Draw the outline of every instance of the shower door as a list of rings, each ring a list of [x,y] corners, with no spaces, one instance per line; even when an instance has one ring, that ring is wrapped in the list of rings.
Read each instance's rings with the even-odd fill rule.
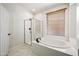
[[[24,43],[29,44],[31,44],[32,40],[32,28],[31,23],[32,25],[31,19],[27,20],[25,20],[24,23],[25,25],[24,29],[25,27],[24,31],[25,35],[24,33]]]

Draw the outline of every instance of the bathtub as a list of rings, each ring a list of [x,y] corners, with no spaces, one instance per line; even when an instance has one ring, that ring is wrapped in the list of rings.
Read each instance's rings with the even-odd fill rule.
[[[52,37],[48,36],[41,38],[40,42],[38,43],[35,41],[32,42],[32,47],[33,47],[33,53],[37,54],[37,55],[49,55],[52,56],[53,55],[54,56],[54,54],[56,55],[61,55],[62,57],[64,55],[68,56],[68,55],[73,55],[75,56],[78,55],[77,52],[64,37],[60,37],[60,39],[58,37],[55,37],[55,36],[54,37],[52,36]],[[53,53],[55,53],[53,54]],[[64,54],[65,53],[65,54]]]
[[[44,44],[52,47],[61,48],[69,48],[69,44],[70,45],[68,41],[68,40],[65,39],[65,37],[61,37],[53,36],[45,36],[47,37],[43,37],[40,41],[41,44]]]

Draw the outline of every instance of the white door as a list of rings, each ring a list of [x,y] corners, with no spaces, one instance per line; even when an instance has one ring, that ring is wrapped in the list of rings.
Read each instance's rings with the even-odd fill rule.
[[[1,39],[0,37],[1,44],[0,42],[1,47],[0,45],[0,51],[1,49],[0,55],[4,55],[3,56],[8,54],[9,42],[9,35],[8,37],[9,29],[9,15],[8,11],[4,8],[5,7],[1,5],[0,8],[1,6],[0,13],[0,18],[1,16],[0,21],[1,21],[0,24],[1,28],[0,31]]]
[[[32,31],[31,24],[31,20],[25,20],[25,43],[30,44],[31,44],[32,36]]]

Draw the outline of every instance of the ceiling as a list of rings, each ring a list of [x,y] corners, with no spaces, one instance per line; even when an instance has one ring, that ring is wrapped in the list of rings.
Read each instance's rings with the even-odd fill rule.
[[[4,3],[4,4],[7,8],[12,10],[17,9],[19,10],[23,8],[28,11],[34,14],[35,14],[45,11],[58,5],[64,4],[62,3]],[[19,6],[23,7],[19,9],[19,8],[15,6]]]
[[[29,11],[33,13],[38,13],[46,10],[50,8],[55,5],[57,4],[54,3],[29,3],[25,4],[19,4],[28,10]],[[31,10],[36,9],[33,11]]]

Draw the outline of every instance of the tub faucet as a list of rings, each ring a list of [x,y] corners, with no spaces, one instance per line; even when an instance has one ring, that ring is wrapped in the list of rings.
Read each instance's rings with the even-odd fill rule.
[[[39,43],[41,39],[42,38],[36,38],[36,42]]]

